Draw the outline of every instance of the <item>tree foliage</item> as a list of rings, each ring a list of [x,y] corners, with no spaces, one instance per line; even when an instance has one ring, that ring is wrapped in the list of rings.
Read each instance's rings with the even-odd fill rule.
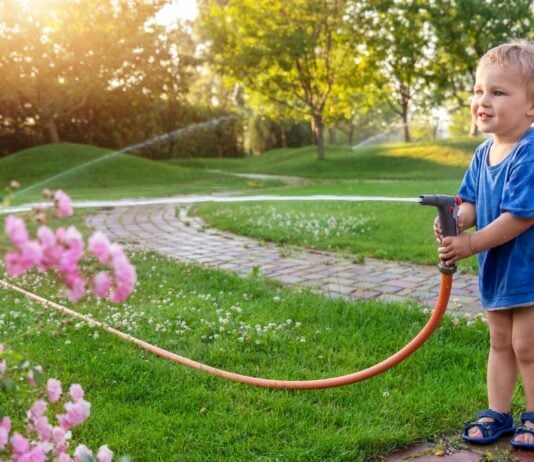
[[[318,159],[324,158],[323,124],[328,107],[335,103],[335,90],[340,91],[341,82],[350,80],[349,76],[361,74],[364,67],[363,57],[358,57],[355,36],[350,37],[345,19],[347,0],[294,0],[290,2],[283,0],[230,0],[224,3],[211,0],[201,16],[201,33],[208,46],[210,60],[230,81],[237,82],[244,87],[249,98],[248,102],[256,112],[270,116],[308,118],[318,147]]]

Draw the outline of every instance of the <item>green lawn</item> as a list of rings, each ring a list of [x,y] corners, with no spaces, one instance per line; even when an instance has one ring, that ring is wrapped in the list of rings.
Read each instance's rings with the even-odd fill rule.
[[[446,318],[428,342],[403,364],[371,380],[339,389],[300,392],[260,389],[219,379],[161,360],[105,333],[55,315],[9,291],[0,289],[0,339],[65,383],[82,383],[93,408],[90,420],[74,432],[74,439],[95,448],[106,443],[118,454],[130,454],[134,461],[276,460],[287,461],[371,461],[415,442],[457,432],[464,421],[485,404],[484,370],[487,351],[487,328],[483,322]],[[241,279],[229,273],[183,265],[152,254],[133,255],[140,281],[135,295],[124,306],[85,301],[76,308],[131,334],[188,357],[240,373],[298,380],[347,374],[369,366],[397,351],[421,329],[429,315],[413,304],[334,300],[305,291],[291,290],[259,278]],[[14,201],[35,200],[43,187],[61,187],[78,200],[221,191],[291,195],[329,194],[415,197],[435,193],[454,194],[476,142],[461,140],[423,145],[399,145],[352,150],[329,148],[326,162],[316,162],[313,149],[279,150],[253,159],[195,160],[169,165],[80,145],[53,145],[25,151],[0,160],[0,184],[17,178],[27,190]],[[437,250],[430,229],[435,210],[414,203],[388,202],[264,202],[240,204],[205,204],[193,210],[214,226],[286,244],[323,248],[349,254],[434,264]],[[215,173],[211,169],[300,176],[311,179],[309,184],[298,188]],[[55,284],[37,273],[14,282],[58,301]],[[83,228],[84,212],[78,211],[69,221]],[[521,409],[523,395],[517,392],[513,410]],[[466,261],[462,268],[473,271],[474,264]],[[0,249],[7,248],[2,231]],[[47,179],[69,170],[51,182]]]
[[[106,443],[118,454],[130,454],[134,461],[207,460],[298,460],[368,461],[414,442],[456,432],[464,420],[485,403],[484,368],[488,345],[485,323],[446,319],[427,343],[403,364],[373,379],[342,388],[316,391],[288,391],[261,389],[208,376],[152,356],[127,343],[76,321],[68,321],[13,293],[0,290],[0,322],[3,341],[43,367],[48,375],[60,378],[64,384],[82,383],[93,408],[89,421],[74,432],[74,438],[93,447]],[[140,277],[139,289],[127,304],[118,306],[89,302],[77,305],[76,309],[129,333],[185,356],[240,373],[298,380],[344,375],[367,367],[395,352],[417,333],[429,317],[420,308],[407,304],[333,300],[306,292],[293,291],[255,279],[241,279],[228,273],[186,266],[152,255],[137,254],[134,258]],[[40,277],[19,282],[44,296],[55,292],[48,280]],[[523,398],[518,394],[516,406],[520,407]]]

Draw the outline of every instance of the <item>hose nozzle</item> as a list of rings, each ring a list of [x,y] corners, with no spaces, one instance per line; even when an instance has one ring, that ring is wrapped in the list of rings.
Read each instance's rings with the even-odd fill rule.
[[[429,205],[437,207],[443,236],[455,236],[458,234],[457,221],[458,210],[461,200],[458,196],[439,195],[423,195],[419,197],[421,205]],[[439,267],[440,271],[445,274],[453,274],[456,270],[456,265],[454,264],[450,266],[446,265],[442,262],[440,262]]]

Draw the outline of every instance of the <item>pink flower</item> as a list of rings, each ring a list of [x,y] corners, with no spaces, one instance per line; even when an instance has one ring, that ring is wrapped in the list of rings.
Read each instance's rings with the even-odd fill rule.
[[[47,389],[48,399],[51,403],[55,403],[59,400],[62,393],[61,382],[55,379],[51,378],[47,380]]]
[[[135,268],[128,260],[121,247],[117,244],[112,244],[111,248],[112,266],[114,270],[116,282],[116,287],[111,296],[111,302],[123,302],[132,293],[136,283],[136,272]]]
[[[70,216],[73,214],[73,209],[72,202],[69,196],[61,190],[57,190],[54,194],[54,203],[56,211],[56,215],[59,217]]]
[[[91,457],[92,460],[93,455],[92,451],[84,445],[81,444],[76,447],[74,454],[74,462],[83,462],[84,458]]]
[[[19,246],[17,251],[6,253],[4,259],[6,265],[6,269],[9,275],[16,277],[22,274],[33,267],[39,265],[43,253],[40,244],[36,241],[32,241],[28,240]]]
[[[90,251],[94,254],[101,263],[105,264],[109,263],[110,258],[111,244],[107,237],[101,232],[97,231],[89,238],[88,243],[88,247]]]
[[[35,420],[33,424],[35,431],[39,434],[40,440],[44,442],[48,442],[52,436],[52,425],[50,425],[47,417],[43,416]]]
[[[11,422],[10,418],[6,416],[0,422],[0,450],[4,449],[8,442],[10,430],[11,430]]]
[[[82,400],[84,396],[84,391],[80,384],[72,384],[69,390],[70,395],[72,398],[74,402],[76,402]]]
[[[22,455],[30,451],[30,445],[27,439],[25,439],[19,432],[15,432],[11,438],[10,441],[13,452],[18,455]]]
[[[67,286],[66,292],[67,296],[71,302],[75,303],[81,299],[85,294],[85,281],[83,277],[77,274],[69,276],[65,282]]]
[[[63,452],[62,452],[57,455],[56,462],[72,462],[72,460],[70,456],[67,453]]]
[[[96,274],[93,280],[93,293],[96,297],[105,298],[110,290],[112,284],[112,280],[110,274],[103,271]]]
[[[22,245],[29,240],[29,236],[24,220],[19,217],[13,215],[9,215],[5,220],[5,231],[11,242],[17,247]]]
[[[2,360],[1,362],[0,360],[0,377],[4,374],[6,369],[7,369],[7,364],[6,360]]]
[[[106,445],[100,447],[98,452],[97,455],[97,461],[100,462],[109,462],[112,460],[113,452],[109,449],[110,448]]]
[[[71,427],[79,425],[85,421],[89,417],[90,411],[90,403],[82,399],[74,403],[72,402],[67,402],[64,407],[66,411],[66,414],[56,415],[61,427],[65,430],[69,430]]]
[[[27,414],[28,418],[33,421],[45,415],[48,406],[45,400],[39,400],[34,403],[30,409]]]

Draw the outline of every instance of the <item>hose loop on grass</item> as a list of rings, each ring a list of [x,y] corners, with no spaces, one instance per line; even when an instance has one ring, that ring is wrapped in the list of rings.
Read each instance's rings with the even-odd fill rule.
[[[430,337],[437,327],[446,311],[452,287],[452,274],[442,274],[439,293],[431,316],[423,328],[414,338],[396,353],[382,361],[368,368],[347,375],[313,380],[282,380],[261,378],[239,374],[210,366],[176,354],[120,331],[106,324],[37,295],[4,280],[0,280],[0,285],[7,289],[13,290],[47,307],[55,310],[67,316],[76,318],[87,322],[89,326],[99,328],[126,341],[132,343],[149,352],[167,360],[189,367],[200,370],[218,377],[255,386],[278,389],[323,389],[344,386],[368,379],[384,372],[398,364],[417,350]]]

